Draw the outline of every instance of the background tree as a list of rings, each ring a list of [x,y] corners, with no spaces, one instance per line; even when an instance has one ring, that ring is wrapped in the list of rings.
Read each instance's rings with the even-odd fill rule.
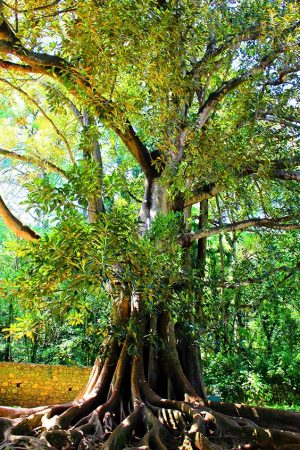
[[[41,307],[52,305],[81,310],[81,299],[90,296],[111,300],[110,332],[103,341],[102,362],[97,362],[83,397],[70,404],[32,409],[1,408],[4,448],[11,447],[61,448],[67,446],[92,448],[93,444],[112,449],[134,446],[138,448],[288,448],[299,444],[299,414],[207,402],[197,343],[191,330],[209,317],[204,303],[207,245],[210,236],[232,233],[232,254],[236,251],[236,240],[242,230],[273,229],[276,237],[299,228],[299,212],[297,203],[299,114],[297,110],[299,71],[299,7],[296,2],[250,1],[231,2],[183,1],[136,2],[126,1],[75,1],[62,0],[48,3],[27,1],[13,3],[1,2],[1,37],[0,46],[3,83],[37,108],[35,120],[48,120],[62,151],[63,163],[51,153],[46,158],[30,153],[29,148],[3,149],[2,154],[40,168],[41,172],[26,181],[30,205],[50,217],[53,224],[49,233],[38,232],[21,222],[2,199],[0,203],[0,213],[5,224],[18,236],[34,242],[23,247],[22,254],[30,268],[19,281],[28,301],[34,303],[36,296]],[[216,341],[226,349],[230,326],[224,239],[218,240],[220,268],[221,300],[220,325]],[[134,194],[109,166],[106,159],[111,151],[122,154],[125,148],[131,155],[134,163],[128,164],[127,179],[136,179]],[[262,310],[262,323],[271,346],[270,322],[265,320]],[[75,129],[67,131],[70,113],[74,115]],[[142,204],[138,209],[141,190],[142,172],[145,183]],[[191,214],[195,204],[201,204],[196,220]],[[193,243],[198,241],[197,257],[193,264]],[[233,266],[233,283],[239,283]],[[295,267],[289,264],[286,271],[294,271]]]

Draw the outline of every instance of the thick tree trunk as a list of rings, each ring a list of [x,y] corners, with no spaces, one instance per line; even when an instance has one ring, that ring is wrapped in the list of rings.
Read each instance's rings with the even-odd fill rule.
[[[48,449],[107,449],[114,450],[130,448],[141,449],[236,449],[241,448],[282,449],[297,449],[300,445],[300,413],[287,412],[220,403],[206,402],[198,396],[178,356],[176,331],[168,313],[164,312],[160,314],[157,320],[148,320],[143,313],[139,298],[135,296],[131,302],[131,316],[128,320],[140,324],[133,334],[129,331],[123,344],[113,341],[108,342],[109,355],[105,361],[97,360],[86,387],[81,396],[69,404],[55,405],[28,409],[24,408],[0,408],[0,449],[19,449],[23,448]],[[158,352],[154,352],[146,338],[151,327],[163,344]]]
[[[218,450],[227,449],[279,449],[284,450],[300,448],[300,413],[287,412],[220,403],[207,402],[202,374],[199,350],[179,324],[175,324],[167,311],[161,308],[156,317],[148,315],[138,294],[130,292],[120,281],[117,291],[119,296],[113,299],[113,321],[128,329],[124,343],[109,338],[104,354],[108,355],[105,361],[97,360],[87,384],[80,396],[70,403],[33,408],[18,408],[0,407],[0,449],[103,449],[107,450],[136,449],[180,450],[195,449]],[[140,215],[142,224],[140,232],[144,233],[157,213],[180,208],[180,199],[170,206],[166,200],[166,191],[154,178],[146,181],[145,196]],[[158,346],[152,344],[156,339]],[[155,340],[149,340],[150,334]]]

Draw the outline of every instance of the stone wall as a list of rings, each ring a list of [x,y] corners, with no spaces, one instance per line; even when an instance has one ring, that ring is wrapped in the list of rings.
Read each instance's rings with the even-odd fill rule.
[[[82,391],[89,377],[92,368],[85,368],[56,365],[33,364],[0,362],[0,405],[13,406],[35,406],[47,404],[63,403],[72,400]]]

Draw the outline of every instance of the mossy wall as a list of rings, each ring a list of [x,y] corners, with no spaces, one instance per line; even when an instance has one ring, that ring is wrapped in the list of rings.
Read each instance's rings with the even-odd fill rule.
[[[13,406],[29,406],[27,407],[49,404],[63,403],[72,400],[81,392],[89,378],[91,368],[85,368],[56,365],[33,364],[0,362],[0,405]]]

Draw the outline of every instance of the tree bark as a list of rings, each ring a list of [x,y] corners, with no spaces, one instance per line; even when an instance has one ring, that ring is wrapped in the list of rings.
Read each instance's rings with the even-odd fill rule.
[[[242,405],[208,402],[199,396],[189,377],[192,373],[187,364],[182,364],[178,352],[177,339],[174,324],[166,311],[159,314],[157,320],[148,318],[139,295],[131,293],[131,312],[125,317],[120,315],[115,320],[123,320],[127,327],[127,336],[123,343],[110,339],[107,343],[107,357],[105,361],[97,360],[86,387],[78,398],[71,403],[33,408],[32,409],[0,407],[0,449],[12,448],[61,449],[65,448],[82,449],[100,448],[113,450],[130,448],[143,449],[222,449],[245,448],[280,449],[297,448],[300,444],[300,413],[274,411],[263,408],[252,408]],[[162,344],[160,348],[155,350],[147,339],[150,328]],[[192,371],[200,370],[195,362]],[[138,324],[138,328],[134,328],[133,323]],[[191,347],[186,347],[186,352],[190,351]]]

